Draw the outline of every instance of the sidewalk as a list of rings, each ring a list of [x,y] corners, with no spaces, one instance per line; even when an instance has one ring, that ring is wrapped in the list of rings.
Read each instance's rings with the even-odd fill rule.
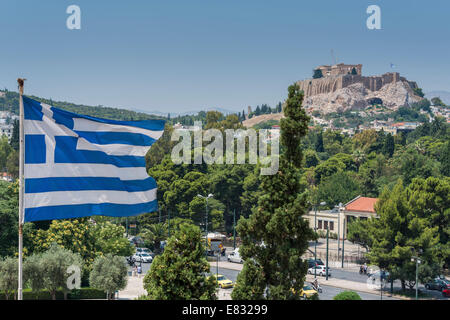
[[[143,281],[144,277],[142,274],[141,277],[137,277],[129,276],[126,288],[123,290],[119,291],[119,300],[132,300],[142,295],[146,295],[147,293],[143,286]]]

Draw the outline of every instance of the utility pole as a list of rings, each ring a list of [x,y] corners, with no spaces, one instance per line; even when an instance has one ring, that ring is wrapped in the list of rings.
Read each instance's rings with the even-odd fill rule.
[[[315,279],[317,277],[316,273],[316,269],[317,251],[317,239],[315,240],[314,257],[314,275]],[[314,230],[317,237],[317,204],[315,207],[315,221]]]
[[[236,248],[236,213],[234,208],[233,213],[233,244],[235,250]]]
[[[327,224],[327,237],[326,242],[327,240],[326,244],[327,242],[326,249],[326,271],[325,269],[326,276],[326,280],[328,280],[328,261],[329,245],[329,228]]]
[[[208,199],[214,196],[212,195],[214,194],[210,194],[207,196],[203,196],[199,194],[196,196],[202,198],[206,200],[206,204],[205,219],[205,233],[206,233],[205,238],[205,242],[206,256],[208,252],[208,215]]]
[[[411,259],[411,261],[414,261],[415,259],[416,265],[416,296],[416,300],[418,300],[418,266],[421,262],[421,261],[418,256],[413,256]]]
[[[381,269],[380,270],[380,300],[382,300],[383,282],[382,275],[382,273],[383,273]]]
[[[344,252],[345,236],[345,218],[344,216],[343,227],[343,231],[342,248],[342,263],[341,267],[344,268],[344,258],[345,250]]]
[[[314,257],[314,275],[315,279],[317,277],[316,268],[315,268],[317,264],[316,259],[317,261],[317,238],[315,242]],[[315,225],[314,230],[317,236],[317,207],[318,205],[316,203],[315,208]],[[319,205],[323,206],[326,205],[326,202],[321,202]]]

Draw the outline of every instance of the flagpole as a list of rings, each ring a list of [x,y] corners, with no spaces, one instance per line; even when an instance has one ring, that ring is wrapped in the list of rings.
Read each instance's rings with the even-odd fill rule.
[[[24,189],[24,116],[23,95],[24,81],[27,79],[18,78],[19,92],[20,97],[19,101],[20,107],[20,120],[19,124],[20,136],[20,140],[19,175],[19,227],[18,231],[19,235],[19,241],[18,274],[18,293],[17,300],[23,300],[23,234],[23,211]]]

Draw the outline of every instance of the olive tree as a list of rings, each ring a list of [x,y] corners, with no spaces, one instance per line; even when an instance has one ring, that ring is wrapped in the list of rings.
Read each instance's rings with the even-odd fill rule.
[[[124,261],[124,257],[114,256],[111,254],[106,254],[108,255],[98,257],[93,264],[93,268],[90,274],[89,281],[91,286],[97,289],[104,290],[107,294],[108,301],[114,296],[115,291],[120,290],[125,288],[127,284],[127,268]]]
[[[32,290],[32,291],[36,293],[36,298],[37,300],[40,290],[44,288],[44,280],[42,276],[43,270],[42,258],[40,254],[34,254],[27,258],[24,262],[23,274],[25,282],[29,284]]]
[[[50,293],[53,300],[56,300],[56,293],[60,288],[64,293],[64,299],[67,299],[67,294],[69,290],[67,286],[67,281],[69,276],[68,269],[71,266],[77,266],[81,271],[83,262],[81,256],[61,247],[56,244],[52,244],[48,250],[42,254],[41,258],[42,270],[42,275],[44,286]]]
[[[18,261],[16,258],[12,258],[8,257],[3,260],[0,260],[0,290],[4,291],[5,297],[7,301],[11,295],[16,293],[18,288]]]

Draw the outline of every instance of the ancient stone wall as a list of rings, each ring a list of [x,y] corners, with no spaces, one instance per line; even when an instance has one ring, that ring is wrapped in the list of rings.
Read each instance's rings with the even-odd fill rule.
[[[331,93],[357,83],[362,83],[367,90],[374,91],[379,91],[384,85],[401,81],[405,81],[409,83],[404,77],[400,77],[399,73],[387,73],[380,76],[371,76],[367,77],[359,75],[349,75],[329,76],[324,78],[303,80],[298,82],[300,89],[304,91],[306,97],[312,96],[325,93]]]

